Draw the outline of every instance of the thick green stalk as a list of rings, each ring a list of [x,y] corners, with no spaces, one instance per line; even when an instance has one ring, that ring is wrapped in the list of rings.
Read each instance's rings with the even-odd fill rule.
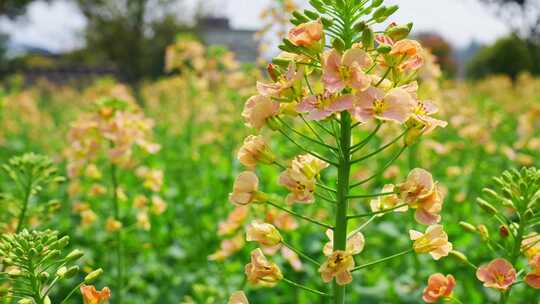
[[[334,250],[346,250],[347,230],[347,216],[348,202],[349,184],[351,164],[351,118],[349,112],[341,112],[340,151],[338,169],[337,200],[334,235],[334,241],[333,246]],[[345,303],[345,286],[340,286],[335,282],[333,283],[334,297],[334,304],[341,304]]]
[[[122,228],[121,226],[115,233],[116,251],[116,263],[117,275],[116,280],[117,288],[117,302],[122,304],[124,282],[123,267]],[[117,168],[115,164],[111,164],[111,181],[113,194],[112,198],[113,200],[113,209],[115,221],[116,220],[121,222],[120,215],[120,211],[118,199],[118,189]]]

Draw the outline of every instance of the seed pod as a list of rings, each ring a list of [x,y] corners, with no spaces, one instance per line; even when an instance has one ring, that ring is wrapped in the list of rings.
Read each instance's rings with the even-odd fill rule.
[[[454,250],[453,250],[449,252],[449,255],[454,257],[463,262],[468,263],[468,259],[464,253]]]
[[[467,222],[461,221],[459,223],[460,227],[470,232],[477,232],[477,228],[473,225]]]
[[[480,207],[486,212],[491,215],[494,215],[498,213],[498,210],[492,205],[486,201],[481,198],[477,198],[477,202]]]
[[[93,271],[87,275],[84,279],[84,283],[87,284],[92,282],[100,276],[103,272],[104,271],[100,268],[98,269]]]

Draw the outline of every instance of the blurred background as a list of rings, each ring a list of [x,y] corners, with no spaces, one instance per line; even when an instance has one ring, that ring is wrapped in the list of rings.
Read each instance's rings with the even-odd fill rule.
[[[0,5],[0,75],[6,76],[14,72],[21,72],[30,83],[40,76],[59,82],[95,75],[111,75],[134,86],[143,79],[154,79],[164,74],[164,48],[173,42],[178,33],[185,32],[194,34],[206,44],[220,44],[228,46],[243,62],[254,62],[260,52],[260,40],[255,39],[255,33],[268,25],[261,16],[274,0],[217,0],[207,1],[185,0],[120,0],[116,1],[64,0],[1,0]],[[405,1],[389,0],[388,4],[400,4],[401,10],[392,21],[400,22],[414,20],[414,33],[439,57],[439,61],[447,77],[478,78],[488,74],[503,73],[514,77],[522,71],[540,72],[537,46],[539,37],[540,10],[538,1],[514,0],[438,0],[434,1],[412,0]],[[266,39],[262,54],[267,58],[276,54],[277,29],[272,30]],[[307,1],[300,0],[295,3],[300,7],[305,6]]]

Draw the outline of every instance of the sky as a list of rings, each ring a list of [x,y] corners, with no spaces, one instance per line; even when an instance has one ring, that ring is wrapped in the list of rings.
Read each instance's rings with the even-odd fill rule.
[[[477,0],[386,0],[387,5],[394,4],[400,4],[400,9],[391,19],[399,23],[414,22],[416,31],[436,31],[457,47],[465,47],[473,41],[489,43],[509,32],[502,21],[498,20],[490,10],[479,4]],[[0,31],[8,32],[11,36],[14,43],[35,46],[57,52],[70,50],[82,45],[81,33],[85,25],[84,17],[78,12],[76,7],[68,0],[58,0],[48,4],[39,1],[32,4],[28,10],[27,18],[18,22],[9,22],[0,19]],[[257,15],[273,0],[204,0],[212,3],[215,11],[230,18],[233,27],[241,29],[255,29],[261,25]],[[191,8],[196,0],[186,0]],[[299,5],[308,1],[296,0]]]

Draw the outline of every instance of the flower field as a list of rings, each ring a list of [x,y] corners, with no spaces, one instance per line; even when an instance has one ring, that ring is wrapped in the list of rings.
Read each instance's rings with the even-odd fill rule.
[[[538,303],[540,299],[540,238],[537,233],[540,220],[540,172],[536,168],[540,154],[540,80],[524,74],[514,81],[501,75],[474,82],[444,80],[432,54],[409,37],[410,25],[380,25],[396,11],[378,1],[315,1],[311,10],[295,13],[287,38],[279,47],[286,51],[262,68],[241,64],[227,49],[184,39],[169,47],[165,58],[170,76],[142,84],[137,94],[125,85],[105,77],[84,88],[53,85],[44,81],[28,87],[15,75],[0,86],[0,217],[0,303],[250,303],[467,303]]]

